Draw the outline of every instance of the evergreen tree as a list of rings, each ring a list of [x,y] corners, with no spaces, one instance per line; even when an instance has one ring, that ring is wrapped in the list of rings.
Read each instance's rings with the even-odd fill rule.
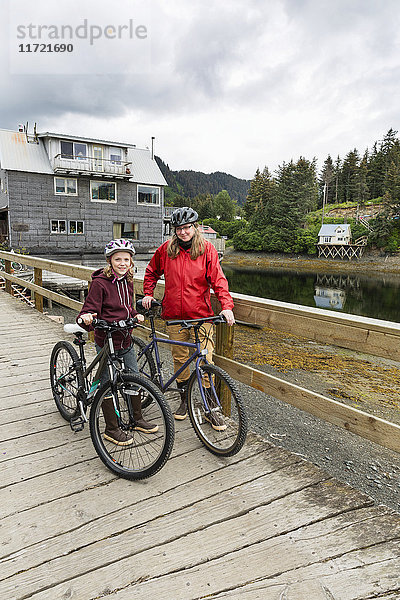
[[[359,206],[364,206],[366,202],[369,198],[368,177],[368,152],[366,151],[363,158],[360,163],[359,166],[356,179],[355,196],[357,203],[357,217],[359,210]]]
[[[214,207],[215,215],[219,217],[223,221],[232,221],[236,213],[236,203],[230,198],[229,193],[225,190],[220,191],[214,199]]]
[[[250,181],[250,188],[248,193],[244,204],[244,208],[245,218],[249,221],[257,209],[261,201],[262,187],[262,177],[259,169],[257,168],[254,178]]]
[[[325,161],[319,177],[319,199],[318,206],[322,206],[324,199],[324,194],[326,203],[333,203],[335,198],[335,167],[332,159],[329,154]]]
[[[349,152],[344,159],[341,171],[341,181],[343,188],[343,196],[342,201],[345,202],[356,201],[356,193],[360,159],[357,149],[355,149]]]

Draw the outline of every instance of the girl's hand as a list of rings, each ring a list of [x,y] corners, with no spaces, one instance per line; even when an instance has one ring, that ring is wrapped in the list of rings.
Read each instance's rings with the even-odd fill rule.
[[[138,321],[139,322],[143,322],[144,320],[144,315],[143,315],[139,313],[136,316],[136,317]]]
[[[92,323],[94,318],[97,317],[97,313],[84,313],[86,314],[82,314],[80,317],[86,326],[90,326]]]
[[[224,316],[226,320],[228,325],[232,325],[236,322],[235,321],[234,315],[232,311],[228,309],[224,310],[222,310],[220,314]]]

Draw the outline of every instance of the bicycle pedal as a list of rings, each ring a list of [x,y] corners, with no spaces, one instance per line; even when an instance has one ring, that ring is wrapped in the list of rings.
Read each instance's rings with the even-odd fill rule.
[[[77,416],[79,417],[71,418],[70,423],[71,430],[75,432],[79,432],[83,430],[84,429],[85,421],[81,416]]]

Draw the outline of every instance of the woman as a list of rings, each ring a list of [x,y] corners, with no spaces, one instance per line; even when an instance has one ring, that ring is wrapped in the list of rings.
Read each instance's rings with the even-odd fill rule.
[[[92,280],[86,300],[77,318],[87,330],[93,330],[92,322],[94,317],[110,322],[136,317],[140,322],[145,319],[133,307],[133,258],[135,251],[133,244],[129,240],[117,239],[109,242],[105,247],[106,267],[95,271],[92,275]],[[108,397],[103,403],[102,407],[106,423],[104,438],[117,445],[123,446],[132,444],[133,440],[132,434],[121,430],[118,425],[112,399]],[[115,332],[112,337],[117,356],[123,357],[126,369],[134,372],[138,371],[135,351],[130,336],[122,332]],[[144,420],[141,413],[141,402],[140,393],[130,395],[132,402],[135,421],[135,429],[147,433],[155,433],[159,427]],[[105,332],[95,328],[95,339],[96,351],[100,351],[104,344],[105,338]],[[108,380],[108,372],[103,372],[101,376],[101,384]]]
[[[175,209],[171,216],[171,224],[175,230],[172,239],[164,243],[158,248],[146,269],[144,281],[144,290],[143,307],[149,308],[153,299],[153,292],[159,278],[164,274],[165,282],[165,290],[162,305],[162,318],[166,320],[203,318],[214,315],[210,300],[211,286],[222,307],[221,313],[229,325],[233,325],[235,321],[232,310],[234,305],[228,287],[228,283],[221,269],[216,249],[200,232],[197,221],[198,213],[189,207]],[[174,415],[175,419],[182,420],[187,417],[187,406],[186,389],[190,374],[188,366],[177,378],[177,383],[182,392],[182,401]],[[189,347],[171,346],[175,372],[184,364],[189,354]],[[203,325],[204,333],[202,347],[208,348],[207,361],[212,362],[213,343],[211,322]],[[169,331],[171,339],[189,341],[191,332],[187,330],[180,331],[180,326],[170,326]],[[215,414],[210,422],[214,429],[223,429],[225,426],[217,422],[219,418]]]

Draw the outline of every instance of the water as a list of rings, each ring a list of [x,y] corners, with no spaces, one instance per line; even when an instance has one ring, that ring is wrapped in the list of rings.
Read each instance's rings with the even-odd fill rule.
[[[222,265],[231,291],[285,302],[338,311],[385,320],[400,322],[400,277],[386,275],[382,276],[364,277],[357,274],[337,274],[333,275],[310,272],[298,272],[291,270],[278,270],[274,269],[256,270],[229,267]]]

